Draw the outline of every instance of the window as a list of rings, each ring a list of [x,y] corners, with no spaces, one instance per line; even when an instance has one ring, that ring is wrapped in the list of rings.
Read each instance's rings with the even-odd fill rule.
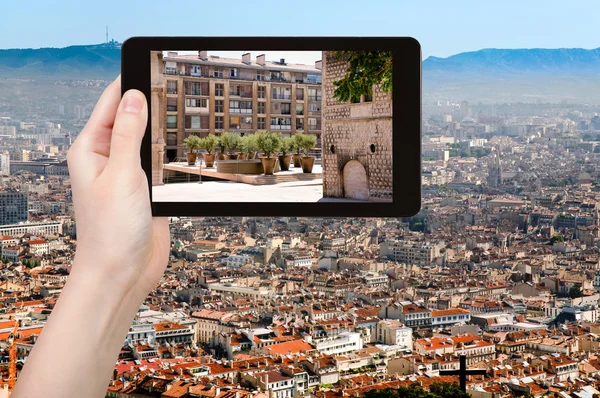
[[[307,74],[307,81],[314,84],[320,84],[322,81],[322,76],[319,74],[309,74],[311,73]]]
[[[191,75],[194,76],[200,76],[201,74],[201,69],[200,65],[192,65],[191,68]]]
[[[266,87],[264,86],[258,86],[258,89],[257,98],[266,98]]]
[[[215,67],[214,70],[213,77],[222,78],[224,77],[224,72],[222,67]]]
[[[299,115],[303,115],[304,113],[304,104],[296,104],[296,114]]]
[[[222,116],[216,116],[215,119],[215,129],[224,129],[224,117]]]
[[[308,89],[309,101],[321,101],[321,90],[319,89],[314,88],[310,88]]]
[[[289,103],[281,103],[281,114],[290,115],[291,113],[291,104]]]
[[[232,85],[230,86],[229,95],[236,96],[240,96],[241,94],[241,87],[238,85]]]
[[[272,71],[271,74],[270,80],[273,81],[285,81],[283,73],[279,71]]]
[[[309,104],[309,112],[320,112],[321,110],[321,103],[319,102],[312,102],[310,103]]]
[[[238,69],[236,68],[229,68],[229,76],[230,78],[234,78],[238,77]]]
[[[289,87],[273,87],[272,90],[272,99],[291,99],[291,88]]]
[[[167,128],[170,129],[176,129],[177,127],[177,115],[168,115],[167,118]]]
[[[256,76],[256,80],[265,80],[265,75],[264,71],[260,70],[258,72],[257,70]]]
[[[177,81],[168,81],[167,84],[167,94],[177,94]]]
[[[167,111],[177,111],[177,98],[167,98]]]
[[[266,103],[264,102],[258,102],[257,105],[257,112],[260,114],[265,114],[266,112]]]
[[[289,118],[288,118],[275,117],[271,118],[271,129],[276,130],[290,130],[291,128],[291,119]]]
[[[299,100],[304,100],[304,89],[302,88],[297,88],[296,91],[296,99]]]
[[[257,118],[257,129],[261,130],[265,130],[266,128],[265,119],[264,117],[261,117]]]
[[[190,116],[190,127],[185,126],[187,127],[186,128],[196,129],[200,129],[200,116]]]
[[[186,87],[186,94],[189,95],[203,95],[202,84],[199,82],[191,82],[193,83],[189,83]]]
[[[172,74],[177,74],[177,70],[176,66],[177,66],[176,62],[166,62],[165,67],[165,74],[169,74],[174,75]]]
[[[207,108],[208,106],[208,100],[206,99],[195,99],[187,98],[186,101],[186,107],[201,108]]]
[[[224,111],[224,101],[222,100],[215,100],[215,112],[219,113],[223,113]]]
[[[304,119],[302,118],[296,118],[296,130],[303,130],[304,128]]]
[[[230,119],[229,128],[232,129],[251,129],[252,127],[252,117],[231,116]]]
[[[308,126],[309,130],[317,130],[319,129],[318,122],[316,118],[309,118],[308,121]]]
[[[295,73],[295,81],[299,83],[303,83],[304,81],[304,77],[302,73]]]
[[[224,96],[224,84],[220,83],[216,83],[218,84],[215,84],[215,96],[220,96],[220,97]]]

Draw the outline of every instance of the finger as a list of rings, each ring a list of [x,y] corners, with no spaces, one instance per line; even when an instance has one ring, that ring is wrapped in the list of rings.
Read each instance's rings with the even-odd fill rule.
[[[69,168],[69,172],[72,180],[77,181],[77,185],[85,187],[85,182],[91,182],[101,173],[107,161],[110,151],[110,142],[112,129],[117,108],[118,108],[120,96],[120,76],[103,92],[86,126],[78,136],[69,151],[67,157],[67,161]]]
[[[111,135],[116,113],[118,108],[121,97],[121,81],[119,75],[105,90],[98,102],[84,129],[79,135],[78,140],[82,138],[82,145],[85,151],[89,153],[97,153],[108,158],[110,151]]]
[[[137,172],[141,167],[140,149],[142,140],[146,129],[148,113],[146,99],[143,93],[137,90],[130,90],[125,93],[121,102],[118,107],[113,127],[110,148],[110,154],[107,167],[117,175],[126,177],[134,172],[137,177]]]

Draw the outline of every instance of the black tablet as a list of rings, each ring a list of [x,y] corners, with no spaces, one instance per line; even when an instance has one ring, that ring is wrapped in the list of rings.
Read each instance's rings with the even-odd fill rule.
[[[141,150],[142,165],[148,177],[153,214],[157,216],[229,216],[406,217],[418,213],[421,202],[421,51],[418,41],[408,37],[135,37],[127,40],[122,46],[122,90],[138,89],[147,96],[150,114]]]

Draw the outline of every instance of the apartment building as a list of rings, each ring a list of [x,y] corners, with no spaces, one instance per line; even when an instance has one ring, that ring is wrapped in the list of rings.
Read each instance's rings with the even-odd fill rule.
[[[312,65],[287,63],[283,58],[276,61],[267,61],[263,53],[252,60],[250,53],[246,53],[239,59],[209,55],[207,51],[200,51],[196,54],[180,54],[176,52],[154,52],[153,56],[159,59],[153,63],[152,77],[153,87],[163,85],[158,103],[153,102],[153,106],[159,106],[162,120],[153,120],[154,128],[161,129],[165,146],[164,150],[167,161],[184,156],[184,139],[191,134],[203,137],[211,133],[218,135],[225,131],[238,132],[242,135],[268,130],[280,132],[286,137],[298,132],[316,135],[318,148],[320,147],[321,125],[321,60]]]
[[[439,257],[439,249],[437,246],[423,242],[401,241],[388,241],[381,244],[380,249],[380,256],[386,258],[403,263],[424,266],[429,266],[438,255]]]
[[[0,192],[0,225],[13,224],[28,221],[28,203],[27,205],[28,198],[24,193],[20,192],[2,191],[4,192]]]

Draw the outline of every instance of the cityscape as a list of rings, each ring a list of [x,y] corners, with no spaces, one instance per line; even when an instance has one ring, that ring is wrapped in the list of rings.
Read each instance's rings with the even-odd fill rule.
[[[600,105],[575,99],[502,102],[462,100],[458,93],[424,91],[422,149],[422,210],[412,218],[261,218],[239,217],[171,218],[171,255],[163,278],[142,304],[126,336],[106,391],[106,397],[318,398],[361,397],[380,390],[410,388],[438,391],[440,385],[461,384],[461,360],[467,365],[466,392],[475,398],[534,397],[596,397],[600,390]],[[24,87],[11,97],[0,94],[0,396],[7,396],[52,311],[69,275],[77,242],[77,221],[74,216],[66,154],[110,79],[70,79],[63,77],[43,82],[44,94],[55,99],[39,101]],[[185,156],[185,130],[197,130],[199,138],[221,133],[214,123],[223,121],[223,133],[244,120],[242,101],[233,100],[241,115],[188,118],[178,112],[174,129],[164,129],[165,165]],[[267,116],[260,122],[290,127],[290,137],[303,125],[318,138],[317,150],[329,151],[319,124],[317,92],[317,73],[307,79],[302,118],[298,118],[298,96],[290,93],[292,115]],[[167,96],[166,124],[170,106],[188,107],[186,96]],[[253,98],[252,115],[258,124],[258,98]],[[177,90],[184,90],[185,69]],[[157,168],[155,182],[164,181]],[[63,95],[67,86],[75,95]],[[13,83],[25,87],[26,79]],[[204,106],[201,98],[192,105]]]

